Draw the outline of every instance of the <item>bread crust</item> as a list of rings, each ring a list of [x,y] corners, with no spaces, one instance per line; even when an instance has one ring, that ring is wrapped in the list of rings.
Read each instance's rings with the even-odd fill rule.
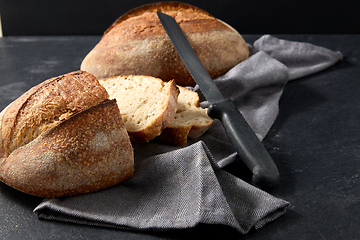
[[[0,180],[8,185],[26,193],[43,197],[55,197],[75,195],[98,190],[116,184],[129,178],[133,173],[133,150],[118,108],[115,100],[108,100],[109,95],[94,76],[84,71],[76,71],[58,77],[52,78],[32,88],[12,103],[0,113]]]
[[[170,2],[163,2],[155,4],[146,5],[130,11],[122,16],[112,25],[106,31],[99,43],[90,51],[81,64],[81,69],[88,71],[100,79],[120,75],[146,75],[160,78],[165,81],[175,79],[177,85],[184,86],[194,86],[195,82],[177,53],[161,24],[155,11],[161,11],[173,17],[177,21],[197,54],[212,78],[217,77],[225,73],[238,63],[249,57],[249,51],[246,43],[238,32],[201,9],[185,4]]]
[[[78,112],[95,105],[107,99],[109,95],[94,76],[84,71],[75,71],[70,73],[49,79],[33,87],[13,102],[4,111],[2,121],[0,127],[0,157],[6,157],[17,148],[30,142],[43,131],[50,128],[58,123],[62,119],[66,119],[72,114]]]
[[[131,177],[133,173],[133,150],[122,121],[120,113],[115,100],[106,100],[106,101],[72,115],[69,119],[62,121],[54,127],[49,129],[30,143],[15,150],[2,163],[0,167],[0,180],[12,187],[26,193],[42,197],[60,197],[81,194],[96,191],[114,185]]]
[[[189,4],[180,2],[172,1],[169,1],[165,2],[161,2],[146,4],[132,9],[127,12],[118,18],[104,33],[105,36],[112,28],[126,20],[133,17],[139,16],[146,12],[155,12],[159,11],[161,12],[176,11],[180,11],[195,12],[203,14],[203,15],[212,16],[212,15],[205,11],[199,8]]]

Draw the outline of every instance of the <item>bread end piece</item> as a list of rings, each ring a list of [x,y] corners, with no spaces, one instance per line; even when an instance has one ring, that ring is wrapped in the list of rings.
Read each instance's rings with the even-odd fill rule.
[[[177,111],[173,120],[157,139],[159,141],[164,143],[173,145],[182,146],[186,145],[188,138],[192,138],[194,139],[199,137],[207,131],[210,127],[213,121],[214,120],[207,115],[207,109],[204,109],[199,106],[199,97],[197,93],[190,90],[184,87],[178,86],[180,93],[178,98]]]

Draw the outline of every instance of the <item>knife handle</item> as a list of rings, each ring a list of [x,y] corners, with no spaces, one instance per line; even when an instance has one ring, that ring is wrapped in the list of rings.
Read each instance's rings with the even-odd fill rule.
[[[252,179],[253,183],[263,188],[269,188],[274,186],[278,182],[279,176],[279,172],[273,160],[263,145],[253,131],[236,107],[231,100],[225,100],[220,102],[210,105],[208,109],[208,115],[213,118],[218,119],[221,121],[229,138],[240,157],[253,174]]]

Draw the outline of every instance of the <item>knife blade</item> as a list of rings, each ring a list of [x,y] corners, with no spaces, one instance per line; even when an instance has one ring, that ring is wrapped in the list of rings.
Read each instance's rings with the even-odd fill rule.
[[[279,174],[277,167],[272,158],[251,128],[231,100],[225,98],[215,84],[193,49],[179,26],[174,18],[161,12],[156,12],[161,23],[179,55],[203,94],[209,103],[208,114],[211,117],[221,121],[228,136],[237,153],[245,164],[253,174],[252,178],[252,182],[256,185],[262,188],[269,188],[274,186],[278,182]]]

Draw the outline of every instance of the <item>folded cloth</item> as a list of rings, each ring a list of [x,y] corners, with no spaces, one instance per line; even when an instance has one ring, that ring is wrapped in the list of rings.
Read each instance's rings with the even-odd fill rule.
[[[169,146],[154,142],[143,144],[134,144],[135,158],[135,174],[130,180],[112,187],[97,192],[71,197],[46,199],[33,210],[39,218],[118,228],[154,230],[185,229],[201,223],[210,224],[218,224],[230,226],[245,234],[252,228],[257,229],[285,213],[290,203],[270,195],[222,169],[229,164],[240,159],[229,142],[220,122],[216,120],[210,129],[198,140],[190,140],[187,146],[182,148]],[[251,56],[224,75],[214,80],[226,98],[230,98],[241,112],[261,141],[264,138],[278,115],[278,103],[284,87],[288,81],[320,71],[334,64],[342,58],[342,54],[311,44],[282,40],[266,34],[251,46]],[[205,107],[208,103],[204,101],[200,104]],[[199,90],[196,86],[193,90]]]
[[[140,161],[136,165],[136,172],[130,180],[111,188],[94,193],[65,198],[58,198],[48,199],[39,205],[35,210],[39,217],[50,219],[58,219],[97,225],[123,227],[139,229],[156,229],[187,228],[192,227],[200,223],[222,224],[231,226],[243,233],[248,232],[253,225],[260,226],[275,218],[283,212],[289,204],[285,201],[276,198],[250,185],[246,184],[234,176],[218,168],[214,162],[213,157],[204,143],[200,141],[187,147],[162,154]],[[247,220],[242,218],[248,216]]]

